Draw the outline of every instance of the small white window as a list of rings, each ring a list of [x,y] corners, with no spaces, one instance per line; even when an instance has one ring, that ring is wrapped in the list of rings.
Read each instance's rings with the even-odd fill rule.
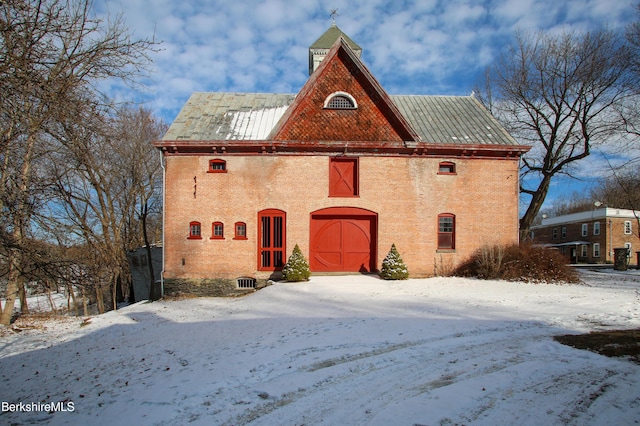
[[[566,226],[563,226],[561,229],[561,235],[562,239],[566,239],[567,235],[567,230]]]
[[[631,221],[625,221],[624,224],[624,234],[628,235],[632,234],[632,225]]]
[[[593,227],[593,235],[600,235],[600,222],[594,222]]]
[[[334,92],[328,96],[325,100],[323,108],[328,109],[358,109],[357,103],[354,97],[348,93],[344,92]]]
[[[588,236],[588,224],[584,223],[586,224],[582,224],[582,234],[580,234],[584,237]]]
[[[600,244],[598,243],[594,243],[593,246],[593,257],[595,258],[599,258],[600,256]]]
[[[581,257],[585,258],[586,256],[587,258],[588,249],[587,245],[581,245]]]
[[[255,278],[245,277],[236,278],[237,288],[242,289],[255,289],[256,287],[256,280]]]
[[[632,248],[632,244],[629,242],[628,242],[624,244],[624,245],[627,250],[627,258],[630,258],[631,256]]]

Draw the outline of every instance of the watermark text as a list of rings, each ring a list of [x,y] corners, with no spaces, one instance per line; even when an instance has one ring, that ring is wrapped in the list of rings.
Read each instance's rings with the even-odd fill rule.
[[[24,402],[12,403],[4,401],[0,403],[2,413],[9,412],[47,412],[51,413],[56,412],[73,412],[75,409],[75,405],[73,401],[64,401],[43,403],[41,402]]]

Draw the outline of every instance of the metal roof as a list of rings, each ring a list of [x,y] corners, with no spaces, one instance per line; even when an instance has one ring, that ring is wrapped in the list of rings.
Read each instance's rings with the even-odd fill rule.
[[[269,133],[295,98],[294,94],[229,93],[214,92],[195,92],[190,97],[163,138],[164,140],[265,140]]]
[[[360,51],[363,49],[349,37],[333,23],[331,27],[316,40],[310,47],[310,49],[330,49],[335,42],[339,37],[343,37],[346,41],[351,49],[355,51]]]
[[[296,94],[197,92],[192,94],[163,138],[163,140],[201,141],[214,140],[218,141],[231,140],[266,140],[270,132],[294,100]],[[472,96],[390,95],[391,100],[420,137],[422,142],[447,144],[518,145],[490,113]]]
[[[478,100],[472,96],[390,95],[391,98],[405,118],[420,136],[423,143],[469,144],[480,144],[517,145],[517,143]]]

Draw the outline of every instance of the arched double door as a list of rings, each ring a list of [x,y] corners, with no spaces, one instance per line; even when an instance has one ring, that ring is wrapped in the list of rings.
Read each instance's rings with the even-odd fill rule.
[[[376,268],[377,226],[377,214],[368,210],[350,207],[333,207],[311,212],[310,241],[310,269],[315,272],[374,272]]]

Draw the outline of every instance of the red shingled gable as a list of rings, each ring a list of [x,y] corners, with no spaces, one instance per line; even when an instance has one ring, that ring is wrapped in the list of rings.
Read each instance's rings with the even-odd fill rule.
[[[322,141],[374,141],[387,142],[418,141],[419,137],[400,113],[384,90],[341,37],[336,42],[326,57],[304,86],[294,101],[272,132],[269,139],[273,140]],[[357,102],[357,109],[324,109],[324,102],[334,92],[348,92]]]

